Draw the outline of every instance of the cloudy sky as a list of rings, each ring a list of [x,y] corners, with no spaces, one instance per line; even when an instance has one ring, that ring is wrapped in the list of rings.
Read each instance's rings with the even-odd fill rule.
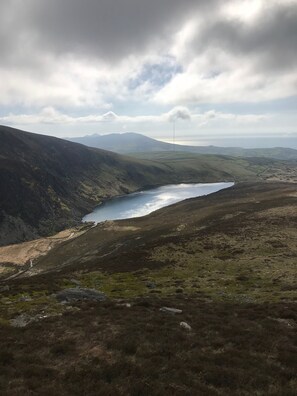
[[[178,142],[201,144],[247,138],[252,139],[266,138],[267,143],[283,139],[293,145],[297,132],[297,0],[81,0],[1,0],[0,5],[0,124],[61,137],[114,132],[140,132],[152,137],[169,140],[175,122]]]

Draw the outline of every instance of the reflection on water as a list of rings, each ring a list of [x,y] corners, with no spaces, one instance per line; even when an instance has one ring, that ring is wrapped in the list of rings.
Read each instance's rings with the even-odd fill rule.
[[[185,184],[169,185],[149,190],[134,193],[111,199],[99,206],[91,213],[87,215],[83,218],[83,221],[93,221],[97,223],[102,221],[109,220],[124,219],[143,216],[161,208],[186,199],[205,195],[216,192],[222,189],[230,187],[235,183],[231,182],[227,183],[220,183],[194,184]]]

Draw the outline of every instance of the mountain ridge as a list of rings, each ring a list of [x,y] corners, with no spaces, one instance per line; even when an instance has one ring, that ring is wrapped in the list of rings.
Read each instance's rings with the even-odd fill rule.
[[[96,134],[73,138],[67,138],[67,140],[93,147],[100,148],[124,154],[130,154],[142,152],[165,151],[181,151],[200,154],[213,154],[246,157],[258,157],[273,158],[283,160],[297,160],[297,150],[290,148],[281,147],[267,148],[249,148],[235,147],[203,146],[175,145],[157,140],[135,132],[128,132],[126,133],[115,133],[103,135]]]

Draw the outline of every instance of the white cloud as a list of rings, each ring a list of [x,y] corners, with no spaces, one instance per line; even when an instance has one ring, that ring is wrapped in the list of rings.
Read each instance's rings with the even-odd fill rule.
[[[92,114],[84,116],[71,116],[62,113],[52,107],[44,107],[39,113],[33,114],[9,114],[8,116],[0,117],[0,122],[12,125],[56,124],[62,125],[65,124],[100,124],[104,123],[117,124],[123,124],[123,127],[127,128],[127,125],[140,124],[149,124],[153,125],[157,123],[162,124],[167,124],[177,120],[181,120],[186,122],[193,121],[195,126],[204,125],[214,122],[221,121],[230,121],[238,123],[249,123],[253,124],[271,117],[265,114],[259,115],[254,114],[238,115],[229,113],[217,112],[214,110],[207,111],[203,113],[196,113],[192,112],[186,107],[175,107],[168,112],[157,115],[140,115],[136,116],[120,115],[110,111],[101,115]]]
[[[190,111],[187,107],[179,106],[174,108],[167,114],[167,115],[170,122],[174,122],[180,119],[181,120],[189,120],[191,119],[191,115]]]

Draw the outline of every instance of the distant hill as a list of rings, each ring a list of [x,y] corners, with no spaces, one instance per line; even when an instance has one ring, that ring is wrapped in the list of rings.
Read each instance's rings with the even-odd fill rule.
[[[168,143],[162,142],[137,133],[114,133],[106,135],[100,135],[96,134],[92,135],[89,135],[82,137],[66,139],[68,140],[82,144],[91,147],[101,148],[119,153],[128,154],[136,152],[170,151],[172,149],[172,145]]]
[[[142,152],[170,151],[174,151],[174,145],[169,143],[162,142],[137,133],[112,133],[114,134],[102,135],[90,135],[82,137],[68,139],[68,140],[86,145],[86,146],[100,148],[123,154],[130,154]],[[272,148],[247,149],[238,147],[197,146],[177,145],[175,147],[176,151],[179,151],[202,154],[211,154],[246,157],[258,157],[273,158],[283,160],[297,160],[297,150],[293,149],[280,147]]]

